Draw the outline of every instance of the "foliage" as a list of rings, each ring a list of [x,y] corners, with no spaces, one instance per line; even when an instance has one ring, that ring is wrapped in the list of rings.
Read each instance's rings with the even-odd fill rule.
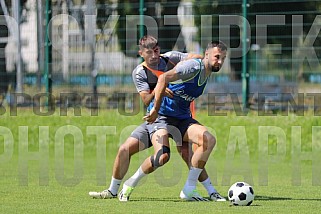
[[[153,18],[156,22],[158,27],[157,31],[159,44],[163,52],[171,50],[175,47],[179,50],[183,51],[185,47],[183,39],[180,35],[180,26],[171,26],[165,23],[164,22],[164,15],[176,15],[179,1],[172,2],[163,0],[155,4],[155,1],[151,0],[145,0],[144,3],[144,16],[148,16]],[[121,49],[126,55],[136,57],[137,55],[137,41],[133,41],[127,37],[131,36],[130,38],[135,38],[133,35],[136,35],[136,38],[140,37],[139,32],[139,27],[137,27],[137,23],[139,23],[137,19],[130,19],[128,15],[140,15],[139,0],[130,1],[128,0],[120,0],[118,3],[117,11],[120,16],[117,27],[117,34],[121,47]],[[144,34],[149,33],[151,29],[146,29],[146,25],[144,29]],[[179,23],[176,17],[173,22]]]
[[[248,3],[249,4],[247,17],[251,30],[251,36],[250,40],[251,44],[259,44],[263,50],[265,47],[265,38],[267,44],[278,44],[282,45],[282,51],[281,49],[282,58],[286,60],[293,59],[292,52],[296,46],[301,50],[300,41],[303,40],[311,28],[312,24],[315,20],[316,16],[321,5],[320,1],[276,1],[272,0],[264,1],[253,1],[249,0]],[[195,22],[198,27],[198,41],[202,39],[200,26],[205,27],[211,27],[209,26],[201,26],[201,15],[212,15],[213,27],[212,31],[213,39],[218,39],[220,27],[219,24],[219,15],[234,15],[243,16],[242,11],[242,0],[228,0],[224,1],[220,0],[214,1],[202,0],[194,3]],[[231,64],[233,69],[240,79],[240,75],[242,66],[240,58],[234,56],[241,56],[242,47],[240,29],[238,26],[231,26],[231,38],[223,38],[226,39],[230,39],[231,47],[235,49],[231,53]],[[285,24],[279,25],[269,25],[268,28],[266,37],[257,37],[257,32],[262,32],[262,26],[257,26],[256,24],[258,15],[284,15],[285,20]],[[297,23],[294,23],[293,15],[302,15],[304,24],[302,22],[303,35],[293,35],[293,29],[298,27]],[[316,47],[320,46],[321,40],[319,36],[313,45]],[[321,56],[321,50],[316,48],[317,55]],[[276,57],[280,57],[280,53],[276,53]],[[273,20],[264,20],[268,22]],[[280,22],[281,18],[277,18]],[[312,32],[314,35],[316,32]]]

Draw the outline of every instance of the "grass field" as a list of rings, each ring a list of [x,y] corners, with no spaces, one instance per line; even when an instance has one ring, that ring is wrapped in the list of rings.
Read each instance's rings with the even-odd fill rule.
[[[177,153],[172,142],[172,155],[169,163],[144,179],[134,192],[129,203],[121,203],[117,199],[95,200],[88,196],[88,191],[100,191],[109,186],[113,162],[119,145],[126,139],[135,125],[141,123],[142,114],[131,116],[121,115],[115,110],[101,110],[97,116],[91,116],[89,110],[84,110],[81,116],[73,116],[73,111],[68,112],[68,116],[59,116],[59,111],[50,116],[38,116],[31,109],[17,111],[17,116],[13,116],[8,112],[0,116],[0,190],[1,200],[0,213],[251,213],[319,213],[321,208],[321,172],[320,167],[321,149],[321,120],[311,112],[305,113],[305,116],[298,116],[294,114],[270,116],[258,116],[257,112],[253,112],[246,116],[237,116],[232,112],[225,116],[207,116],[207,112],[199,112],[197,119],[209,128],[217,136],[217,145],[206,167],[213,182],[220,193],[226,196],[230,185],[237,181],[246,181],[253,185],[256,197],[252,205],[248,207],[234,207],[222,202],[199,203],[193,202],[182,202],[178,196],[187,176],[187,169]],[[134,173],[139,165],[153,150],[146,150],[134,156],[126,178]],[[200,184],[198,188],[202,195],[206,196],[206,190]]]

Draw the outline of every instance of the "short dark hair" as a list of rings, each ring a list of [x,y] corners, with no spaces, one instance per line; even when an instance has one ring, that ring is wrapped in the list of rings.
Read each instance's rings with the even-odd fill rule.
[[[212,41],[208,43],[206,50],[210,49],[211,48],[217,47],[218,48],[222,51],[226,51],[227,50],[227,46],[221,41]]]
[[[152,49],[156,47],[157,45],[158,47],[158,42],[156,38],[150,35],[146,35],[142,37],[139,41],[139,48],[141,49],[145,48]]]

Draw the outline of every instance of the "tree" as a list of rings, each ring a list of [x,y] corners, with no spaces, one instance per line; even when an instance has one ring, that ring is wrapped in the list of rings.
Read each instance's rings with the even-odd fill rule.
[[[9,79],[8,75],[6,71],[6,65],[5,52],[5,48],[7,43],[0,43],[0,81],[0,95],[2,95],[6,93],[7,91]],[[6,37],[8,37],[8,29],[6,26],[6,21],[4,17],[2,16],[0,22],[1,22],[0,31],[0,36],[1,38]],[[4,14],[1,6],[0,8],[0,15],[5,15]]]
[[[7,42],[3,42],[1,43],[0,44],[0,96],[5,94],[6,92],[7,94],[8,87],[11,82],[14,81],[15,76],[8,73],[7,72],[6,68],[5,49]],[[0,26],[0,37],[3,38],[9,37],[9,31],[7,25],[6,20],[4,16],[4,11],[1,5],[0,7],[0,15],[2,15],[0,21],[1,25]],[[6,5],[9,9],[12,4],[12,1],[6,0],[8,1],[4,1]],[[20,0],[20,5],[22,9],[27,1],[27,0]],[[6,12],[10,13],[7,15],[13,15],[8,11]],[[21,22],[24,20],[20,20]],[[1,104],[2,100],[0,100]]]
[[[171,50],[176,46],[178,50],[182,51],[185,47],[182,36],[180,36],[180,26],[169,26],[164,24],[164,15],[177,15],[177,11],[179,3],[179,1],[171,1],[163,0],[155,4],[155,1],[151,0],[144,0],[144,15],[153,17],[157,23],[158,27],[158,38],[162,51],[166,51]],[[137,41],[133,41],[128,46],[129,42],[126,37],[126,33],[131,35],[136,34],[139,39],[139,31],[137,27],[129,24],[131,26],[126,26],[126,15],[139,15],[139,0],[119,0],[118,5],[117,11],[120,16],[117,26],[116,32],[120,43],[121,49],[123,51],[129,56],[137,56]],[[137,19],[135,22],[131,22],[131,20],[127,20],[127,23],[137,24]],[[179,23],[178,19],[172,21]],[[146,28],[144,33],[146,35]],[[125,46],[127,41],[127,47]]]
[[[258,27],[256,21],[257,15],[285,15],[285,25],[279,25],[269,26],[266,39],[268,44],[282,44],[282,58],[287,59],[292,59],[292,40],[296,44],[299,38],[292,38],[292,29],[293,25],[292,20],[292,15],[297,14],[303,14],[304,23],[303,32],[307,34],[321,5],[321,3],[316,1],[302,1],[298,2],[278,1],[267,1],[261,2],[249,0],[248,15],[247,19],[251,28],[251,36],[250,40],[252,44],[260,43],[260,38],[255,37]],[[212,15],[213,21],[212,39],[218,39],[219,31],[219,15],[237,15],[242,16],[242,1],[228,0],[218,0],[214,2],[209,0],[201,0],[194,3],[195,26],[210,27],[212,26],[201,26],[201,15]],[[235,55],[240,56],[242,49],[240,38],[240,29],[235,26],[231,26],[231,35],[230,42],[232,48],[239,47],[240,44],[240,48],[234,50],[231,54],[231,65],[235,79],[241,79],[241,69],[242,67],[241,58],[234,57]],[[201,27],[198,30],[198,38],[201,42]],[[315,42],[316,45],[321,43],[321,38],[319,37]],[[321,50],[316,51],[319,57],[321,54]]]

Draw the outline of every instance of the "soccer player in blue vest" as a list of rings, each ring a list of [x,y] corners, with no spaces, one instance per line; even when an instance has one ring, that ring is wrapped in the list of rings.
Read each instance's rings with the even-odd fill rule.
[[[156,85],[158,76],[164,72],[174,68],[177,63],[183,60],[194,58],[202,58],[201,55],[189,53],[184,53],[173,51],[168,52],[163,55],[160,54],[160,48],[156,39],[153,36],[147,35],[140,39],[139,44],[139,54],[145,61],[136,67],[133,72],[133,78],[136,88],[139,93],[141,98],[147,107],[154,97],[154,89]],[[89,195],[94,198],[116,198],[117,196],[118,190],[123,178],[128,170],[131,156],[142,150],[146,149],[152,146],[146,123],[144,123],[133,131],[130,137],[121,146],[115,159],[111,181],[109,188],[101,192],[89,192]],[[216,191],[211,182],[205,170],[199,175],[199,180],[207,190],[210,197],[214,200],[216,200],[215,195]],[[190,163],[190,156],[187,143],[176,146],[185,162],[189,165]],[[165,95],[169,97],[173,97],[173,93],[167,87],[165,90]]]
[[[216,143],[215,137],[202,125],[197,121],[191,117],[190,104],[193,100],[203,94],[209,76],[214,72],[218,72],[223,64],[227,53],[227,46],[223,43],[218,41],[216,42],[210,42],[207,47],[203,59],[191,59],[181,62],[173,69],[160,75],[156,86],[154,90],[155,95],[154,100],[149,107],[149,113],[144,118],[147,122],[147,126],[154,148],[155,153],[144,161],[136,173],[125,182],[119,196],[119,201],[127,201],[133,190],[141,178],[168,162],[170,155],[170,151],[168,137],[169,134],[173,135],[173,130],[178,130],[181,136],[183,142],[188,142],[195,145],[194,154],[192,155],[190,169],[188,178],[180,195],[181,199],[192,201],[204,201],[208,200],[199,195],[196,189],[196,184],[200,174],[204,171],[205,165]],[[168,97],[164,96],[167,86],[172,92],[174,97]],[[214,196],[218,201],[224,201],[226,200],[215,191]]]

